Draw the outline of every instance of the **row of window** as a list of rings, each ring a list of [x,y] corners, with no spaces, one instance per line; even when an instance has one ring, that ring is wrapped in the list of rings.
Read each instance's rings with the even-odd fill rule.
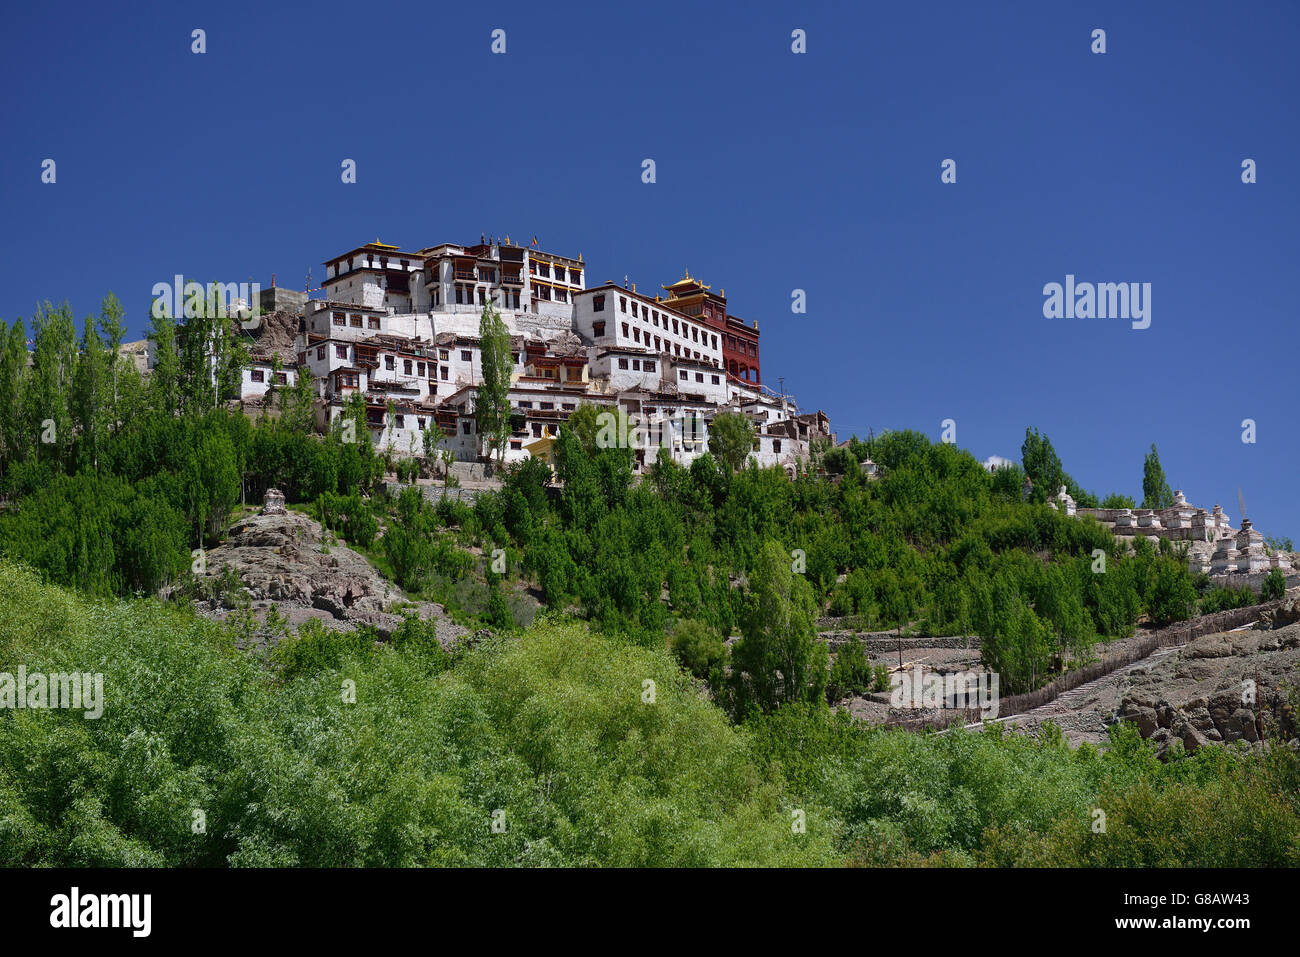
[[[646,304],[634,300],[630,302],[631,317],[666,332],[670,331],[674,334],[717,350],[719,345],[717,336],[691,323],[682,322],[666,312],[662,313]],[[624,338],[631,336],[635,342],[642,342],[641,329],[631,328],[629,322],[622,322],[621,327]],[[593,296],[593,312],[605,312],[606,297],[603,293]],[[619,296],[620,312],[626,314],[629,310],[629,299],[625,296]],[[597,335],[604,335],[605,322],[601,321],[593,324],[598,327]],[[652,334],[646,331],[644,343],[649,344]],[[655,336],[654,340],[658,349],[659,337]]]
[[[555,406],[554,401],[539,401],[537,406],[539,410],[544,411],[554,410]],[[533,409],[533,404],[532,400],[519,400],[514,403],[516,409]],[[562,402],[561,409],[565,411],[572,411],[576,408],[575,403],[571,402]]]
[[[259,369],[253,369],[250,373],[252,382],[262,383],[266,381],[265,376],[265,370]],[[274,384],[287,384],[287,374],[283,372],[274,373]]]
[[[757,344],[749,340],[741,340],[732,335],[727,335],[727,345],[729,349],[753,356],[757,356]]]
[[[477,305],[482,306],[487,304],[487,287],[456,284],[455,289],[455,303],[461,305]],[[512,308],[516,311],[520,310],[521,296],[520,291],[508,290],[498,290],[494,296],[493,303],[502,308]],[[432,292],[432,304],[436,307],[441,305],[441,291],[440,287],[435,286]]]
[[[382,256],[378,258],[379,265],[378,268],[387,270],[389,267],[389,260],[387,256]],[[369,256],[362,258],[362,266],[374,268],[374,258]],[[409,266],[408,259],[401,259],[397,261],[400,265],[392,267],[407,270]],[[347,259],[347,270],[349,271],[355,268],[355,257]],[[335,275],[339,275],[346,270],[338,269]]]
[[[689,381],[689,375],[688,370],[679,370],[679,377],[680,381]],[[704,373],[696,372],[693,377],[697,383],[704,383]],[[710,376],[712,385],[720,385],[720,376],[715,374]]]
[[[566,281],[566,268],[558,263],[554,267],[554,274],[552,274],[552,264],[530,258],[529,265],[530,274],[536,275],[542,278],[553,278],[559,281]],[[577,285],[581,285],[581,270],[576,268],[568,268],[568,282]]]
[[[657,368],[656,360],[647,359],[643,362],[639,359],[631,359],[631,367],[633,371],[638,371],[655,372]],[[630,367],[628,358],[622,357],[618,359],[618,368],[621,370],[626,370]]]
[[[533,287],[533,297],[545,301],[569,302],[569,294],[568,290],[558,287],[554,288],[544,285],[537,285]]]
[[[380,329],[380,319],[376,317],[364,317],[359,314],[351,314],[335,311],[332,315],[332,324],[336,326],[343,326],[347,325],[353,328],[362,328],[364,318],[367,328],[374,330]]]

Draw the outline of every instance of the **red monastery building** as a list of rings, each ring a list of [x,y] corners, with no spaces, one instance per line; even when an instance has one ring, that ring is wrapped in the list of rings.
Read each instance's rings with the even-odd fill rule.
[[[690,276],[688,270],[682,280],[662,287],[668,294],[664,304],[683,314],[699,318],[707,325],[719,332],[722,345],[723,364],[729,377],[736,381],[752,385],[761,384],[758,344],[759,332],[756,320],[750,327],[741,319],[727,313],[725,289],[713,294],[711,287]]]

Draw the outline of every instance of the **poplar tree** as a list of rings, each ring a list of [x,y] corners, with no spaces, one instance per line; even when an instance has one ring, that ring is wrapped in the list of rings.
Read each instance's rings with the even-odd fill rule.
[[[742,622],[742,638],[733,648],[734,707],[739,717],[754,709],[768,714],[784,703],[823,701],[828,680],[828,656],[825,645],[816,639],[815,624],[818,609],[811,587],[803,576],[792,573],[790,555],[776,540],[765,540],[750,578]]]
[[[1065,484],[1066,477],[1060,459],[1047,436],[1039,433],[1036,428],[1027,428],[1024,442],[1022,446],[1022,465],[1025,473],[1033,483],[1033,501],[1041,503],[1056,495],[1060,487]]]
[[[481,314],[479,334],[480,341],[482,381],[477,391],[475,406],[475,417],[479,435],[487,438],[489,448],[499,464],[503,464],[505,451],[511,431],[509,393],[513,363],[508,329],[491,303],[486,303]]]
[[[1143,474],[1143,490],[1144,496],[1142,507],[1153,509],[1166,508],[1173,505],[1174,498],[1158,456],[1156,445],[1153,442],[1150,452],[1145,456]]]

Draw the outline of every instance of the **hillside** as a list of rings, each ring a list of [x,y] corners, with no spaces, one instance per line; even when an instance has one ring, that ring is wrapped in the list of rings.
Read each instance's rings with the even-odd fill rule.
[[[104,677],[104,713],[96,720],[70,710],[7,709],[0,713],[0,851],[8,865],[48,865],[818,865],[844,863],[1297,865],[1300,842],[1300,765],[1291,751],[1232,756],[1214,747],[1166,766],[1131,731],[1117,728],[1107,749],[1070,749],[1061,738],[865,731],[818,709],[788,707],[737,729],[668,655],[602,637],[581,624],[549,621],[447,657],[431,632],[408,630],[382,646],[310,627],[266,656],[235,651],[233,633],[188,611],[146,599],[121,602],[78,598],[0,559],[0,670],[99,671]],[[1092,807],[1107,809],[1108,833],[1091,832]]]

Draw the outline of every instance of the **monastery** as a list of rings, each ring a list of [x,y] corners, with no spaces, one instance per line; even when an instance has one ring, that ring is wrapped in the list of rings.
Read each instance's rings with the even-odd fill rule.
[[[486,442],[477,432],[473,406],[481,379],[479,323],[483,306],[493,304],[511,334],[513,365],[509,400],[514,413],[506,460],[548,455],[560,425],[582,402],[633,416],[660,440],[635,450],[638,471],[665,453],[685,465],[707,449],[707,426],[720,411],[741,412],[755,423],[754,459],[761,466],[779,465],[792,474],[816,437],[834,440],[825,413],[801,414],[792,400],[762,385],[758,326],[728,313],[726,295],[688,273],[652,296],[638,292],[636,284],[588,286],[583,256],[573,258],[483,236],[477,245],[440,244],[409,252],[376,240],[326,260],[321,299],[273,287],[260,293],[261,326],[253,323],[250,367],[245,371],[241,399],[255,401],[273,385],[292,386],[300,369],[311,375],[317,390],[319,426],[327,429],[353,393],[364,396],[372,440],[381,448],[409,454],[423,453],[423,433],[436,423],[458,461],[485,461]],[[272,314],[298,317],[292,345],[267,328]]]

